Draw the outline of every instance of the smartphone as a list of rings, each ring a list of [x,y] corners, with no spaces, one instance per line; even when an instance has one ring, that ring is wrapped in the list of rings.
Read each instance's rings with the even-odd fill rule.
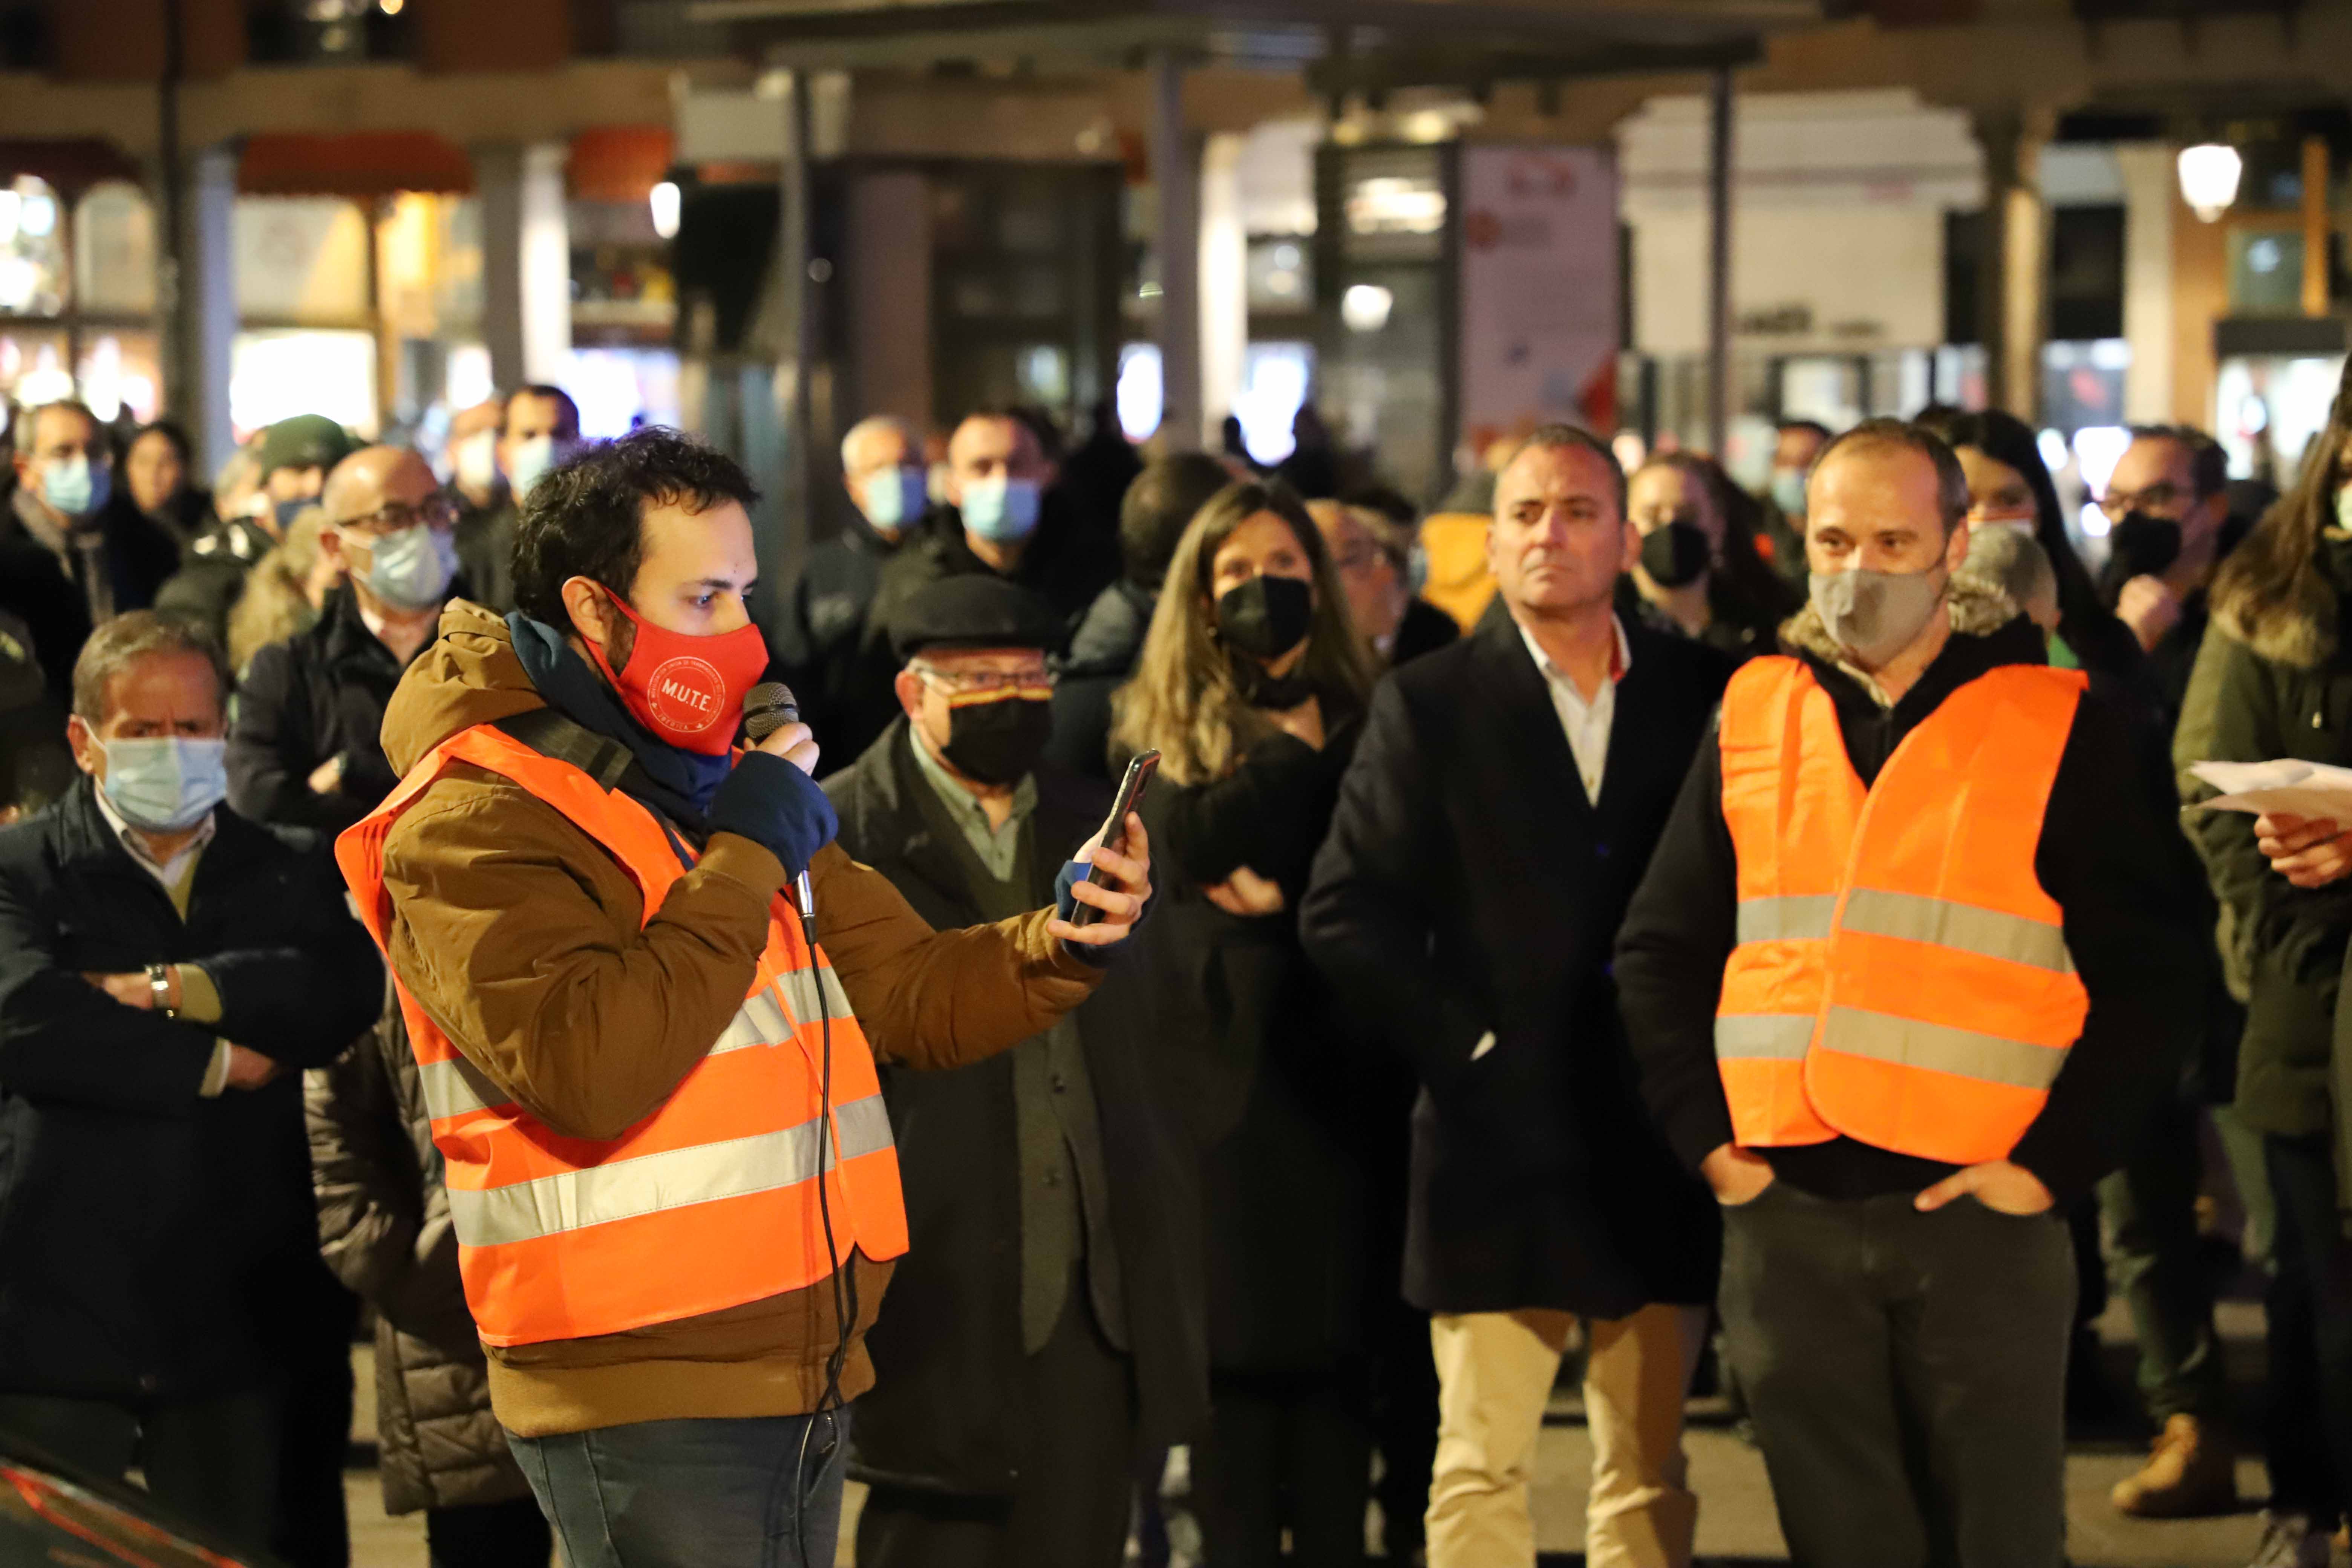
[[[1102,831],[1101,841],[1106,847],[1121,848],[1124,843],[1126,818],[1130,812],[1139,808],[1146,789],[1161,758],[1159,750],[1148,750],[1135,756],[1129,764]],[[1081,927],[1091,925],[1100,919],[1102,912],[1097,906],[1077,901],[1071,923]],[[1093,882],[1097,868],[1090,864],[1077,879]]]

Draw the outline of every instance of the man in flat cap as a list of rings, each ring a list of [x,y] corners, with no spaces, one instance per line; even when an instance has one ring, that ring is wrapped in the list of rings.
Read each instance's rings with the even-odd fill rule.
[[[1063,1568],[1113,1568],[1123,1559],[1133,1462],[1140,1450],[1186,1439],[1206,1414],[1205,1359],[1197,1270],[1188,1260],[1184,1165],[1141,1054],[1131,963],[1120,961],[1094,996],[1045,1033],[981,1064],[942,1072],[881,1071],[901,1163],[911,1245],[868,1340],[877,1384],[859,1401],[851,1473],[872,1486],[857,1531],[860,1568],[984,1568],[1005,1562]],[[826,781],[846,852],[884,873],[935,929],[962,926],[1036,907],[1063,872],[1058,847],[1086,840],[1106,819],[1109,791],[1041,762],[1051,722],[1047,652],[1061,637],[1061,622],[1045,600],[1000,577],[970,575],[933,582],[902,603],[889,623],[901,715],[856,763]]]
[[[245,447],[257,471],[259,487],[241,514],[222,516],[190,544],[180,571],[157,594],[153,606],[162,614],[202,626],[215,641],[226,645],[227,622],[250,571],[284,536],[297,514],[319,503],[328,473],[362,445],[344,426],[321,415],[291,416],[262,428]]]

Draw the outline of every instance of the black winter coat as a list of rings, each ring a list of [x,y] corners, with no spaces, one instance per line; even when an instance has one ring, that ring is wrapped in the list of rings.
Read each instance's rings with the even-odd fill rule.
[[[1102,590],[1079,621],[1058,674],[1052,704],[1054,723],[1045,755],[1055,765],[1089,779],[1109,782],[1108,744],[1113,694],[1133,673],[1156,602],[1158,593],[1123,578]]]
[[[252,568],[276,545],[276,540],[255,522],[242,518],[216,522],[201,531],[184,552],[181,568],[158,590],[153,607],[160,613],[205,628],[216,643],[226,645],[228,620]]]
[[[1711,1198],[1675,1162],[1642,1110],[1610,973],[1611,944],[1731,666],[1718,651],[1626,621],[1632,661],[1618,687],[1600,803],[1588,803],[1549,690],[1514,622],[1502,614],[1463,641],[1398,669],[1379,686],[1302,913],[1306,945],[1364,1026],[1414,1065],[1422,1088],[1412,1115],[1412,1191],[1403,1277],[1406,1299],[1433,1313],[1550,1308],[1613,1319],[1654,1301],[1705,1303],[1714,1297],[1719,1230]]]
[[[383,993],[383,969],[324,858],[223,809],[195,869],[187,920],[114,837],[85,783],[38,816],[0,831],[0,1389],[121,1401],[222,1391],[259,1375],[256,1328],[268,1318],[290,1248],[315,1265],[316,1237],[297,1070],[331,1060],[370,1026]],[[201,963],[220,994],[222,1020],[205,1026],[118,1004],[79,977],[180,961]],[[273,1058],[289,1070],[264,1089],[199,1098],[216,1034]]]
[[[28,531],[10,506],[0,502],[0,612],[16,616],[31,633],[34,649],[47,675],[51,693],[61,700],[70,700],[70,668],[92,629],[86,590],[40,540]],[[140,513],[125,495],[116,495],[97,515],[103,542],[97,554],[118,613],[149,607],[179,564],[179,545],[163,527]]]
[[[1034,1412],[1025,1407],[1021,1303],[1020,1200],[1013,1052],[958,1069],[919,1073],[885,1063],[880,1069],[900,1163],[911,1241],[867,1339],[877,1384],[857,1401],[853,1469],[864,1479],[974,1495],[1009,1492]],[[1112,963],[1100,990],[1073,1014],[1098,1112],[1138,1404],[1139,1453],[1192,1439],[1206,1418],[1206,1384],[1194,1192],[1180,1135],[1167,1118],[1168,1095],[1152,1058],[1136,978],[1125,955]],[[971,925],[979,919],[958,858],[936,840],[914,792],[930,787],[917,773],[904,719],[824,787],[839,811],[841,847],[883,874],[935,930]],[[1050,901],[1062,862],[1103,824],[1110,792],[1046,769],[1037,774],[1039,801],[1029,829],[1038,905]]]
[[[376,1422],[385,1510],[390,1514],[513,1500],[531,1495],[490,1407],[486,1358],[464,1296],[440,1154],[434,1145],[419,1075],[404,1022],[388,989],[378,1026],[334,1064],[306,1074],[304,1099],[321,1253],[339,1279],[375,1309]]]
[[[1212,1364],[1227,1372],[1322,1371],[1366,1351],[1371,1305],[1393,1299],[1393,1268],[1381,1263],[1383,1163],[1393,1163],[1403,1110],[1399,1079],[1367,1071],[1350,1050],[1333,995],[1299,945],[1297,910],[1311,863],[1362,725],[1326,702],[1327,743],[1319,752],[1284,733],[1257,742],[1225,778],[1187,788],[1160,777],[1143,809],[1152,843],[1160,904],[1141,937],[1152,975],[1152,1016],[1200,1155]],[[1220,910],[1203,893],[1244,865],[1278,884],[1286,900],[1279,913],[1244,918]]]
[[[777,622],[769,679],[783,680],[794,692],[803,720],[813,728],[826,756],[842,767],[860,757],[901,710],[890,684],[898,666],[888,658],[886,636],[869,647],[868,610],[897,543],[885,541],[859,518],[847,521],[839,534],[814,547]]]
[[[316,625],[292,637],[257,652],[238,690],[227,752],[230,802],[238,811],[257,820],[340,832],[373,810],[399,782],[383,752],[380,734],[385,708],[406,667],[366,627],[349,587],[332,592]],[[316,768],[338,755],[343,760],[341,787],[332,795],[316,795],[307,782]]]

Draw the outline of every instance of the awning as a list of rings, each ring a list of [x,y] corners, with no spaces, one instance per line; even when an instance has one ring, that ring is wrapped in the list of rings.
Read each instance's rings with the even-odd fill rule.
[[[333,195],[364,198],[406,192],[469,193],[476,187],[473,167],[464,149],[431,132],[362,132],[339,134],[259,132],[247,138],[239,163],[238,189],[245,194],[283,195]]]
[[[0,183],[25,175],[37,177],[63,193],[73,194],[109,180],[143,184],[143,174],[137,161],[109,142],[96,138],[47,139],[35,138],[0,138]]]
[[[594,126],[573,136],[568,169],[570,191],[575,198],[593,201],[643,202],[654,185],[667,178],[675,153],[675,139],[668,126]]]

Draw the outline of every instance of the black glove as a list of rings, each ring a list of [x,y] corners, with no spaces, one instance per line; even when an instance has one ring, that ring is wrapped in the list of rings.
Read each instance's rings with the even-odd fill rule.
[[[745,753],[717,791],[706,816],[712,829],[743,836],[771,851],[795,876],[806,870],[814,854],[836,837],[839,823],[832,802],[810,776],[786,759],[753,750]]]

